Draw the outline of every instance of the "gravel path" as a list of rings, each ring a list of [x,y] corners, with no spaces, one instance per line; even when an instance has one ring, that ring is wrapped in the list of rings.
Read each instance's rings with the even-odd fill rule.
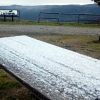
[[[66,35],[64,34],[69,35],[100,35],[100,28],[91,28],[79,27],[75,27],[61,26],[50,26],[36,25],[0,25],[0,34],[6,33],[9,34],[7,33],[11,33],[15,34],[13,33],[18,34],[63,34]]]

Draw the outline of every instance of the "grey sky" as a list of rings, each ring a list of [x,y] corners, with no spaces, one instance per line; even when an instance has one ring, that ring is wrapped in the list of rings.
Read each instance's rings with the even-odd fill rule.
[[[22,5],[60,5],[73,4],[90,4],[94,2],[90,0],[0,0],[0,6],[3,5],[11,5],[15,4]]]

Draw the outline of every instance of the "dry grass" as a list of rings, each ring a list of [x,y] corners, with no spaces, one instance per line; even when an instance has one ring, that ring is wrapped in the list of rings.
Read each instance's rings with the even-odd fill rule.
[[[85,55],[90,56],[95,58],[100,59],[100,42],[98,42],[98,37],[96,36],[76,36],[62,35],[40,35],[42,36],[38,35],[32,35],[34,36],[30,36],[36,38],[43,41],[56,45],[61,47],[67,49],[77,52],[78,52]]]

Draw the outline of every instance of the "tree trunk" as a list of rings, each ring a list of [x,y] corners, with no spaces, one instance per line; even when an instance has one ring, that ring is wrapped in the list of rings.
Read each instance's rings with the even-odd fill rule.
[[[100,41],[100,35],[99,37],[99,43]]]

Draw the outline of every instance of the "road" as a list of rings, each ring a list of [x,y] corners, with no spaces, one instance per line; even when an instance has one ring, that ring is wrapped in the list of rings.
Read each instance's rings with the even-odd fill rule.
[[[9,34],[8,33],[12,34],[10,33],[17,34],[23,34],[27,35],[34,34],[52,34],[50,35],[55,34],[70,35],[100,35],[100,28],[91,28],[81,27],[77,27],[63,26],[50,26],[36,25],[0,25],[0,32],[1,34],[5,33]]]

